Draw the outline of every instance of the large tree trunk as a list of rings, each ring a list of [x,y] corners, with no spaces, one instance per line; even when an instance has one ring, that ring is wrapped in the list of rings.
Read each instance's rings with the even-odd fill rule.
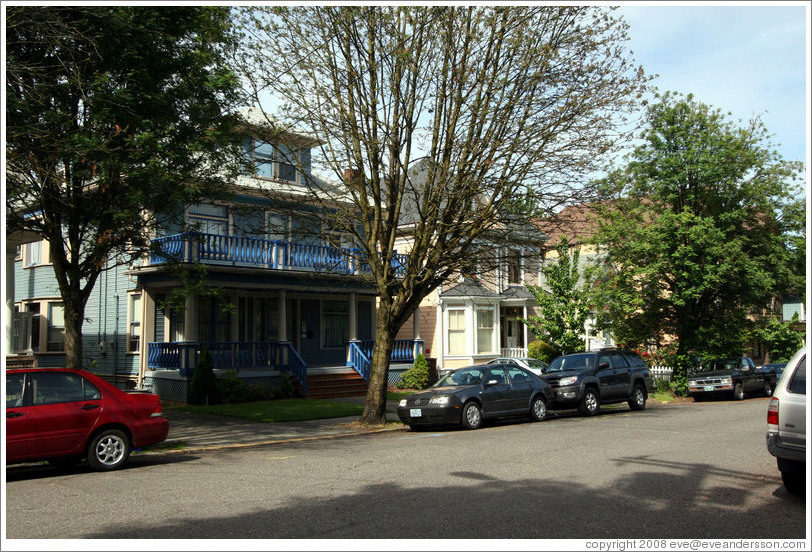
[[[66,367],[72,369],[78,369],[83,368],[82,362],[83,352],[82,327],[83,324],[85,304],[80,297],[72,297],[68,298],[63,295],[64,315],[65,349]]]
[[[378,310],[376,324],[375,341],[367,395],[364,410],[360,422],[365,425],[384,425],[386,421],[386,402],[388,383],[389,364],[395,336],[398,329],[389,323],[391,319],[389,311],[391,307],[383,301]]]

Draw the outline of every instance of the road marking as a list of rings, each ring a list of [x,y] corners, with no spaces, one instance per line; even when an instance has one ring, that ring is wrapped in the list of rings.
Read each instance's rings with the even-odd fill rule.
[[[430,437],[438,437],[446,435],[442,433],[435,433],[433,434],[427,434],[415,436],[405,437],[404,437],[399,438],[403,440],[414,439],[418,439]]]
[[[285,459],[294,458],[294,456],[284,456],[280,457],[273,457],[267,458],[270,460],[281,460]]]

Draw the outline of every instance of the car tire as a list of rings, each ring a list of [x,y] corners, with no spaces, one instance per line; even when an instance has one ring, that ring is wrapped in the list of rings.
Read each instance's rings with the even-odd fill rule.
[[[586,416],[594,416],[598,414],[600,407],[600,398],[597,391],[593,387],[588,387],[585,391],[583,396],[579,404],[578,409],[580,414]]]
[[[781,473],[784,486],[789,493],[798,496],[803,496],[805,493],[805,474],[802,472],[791,472],[783,471]]]
[[[772,383],[768,380],[764,382],[763,391],[764,395],[767,397],[771,397],[773,393],[773,388]]]
[[[734,399],[739,401],[744,399],[744,393],[742,385],[739,381],[734,385],[733,396]]]
[[[545,401],[543,397],[537,396],[532,400],[531,404],[530,413],[530,417],[532,421],[537,422],[544,421],[547,416],[547,406]]]
[[[631,410],[637,411],[644,410],[646,405],[646,394],[644,388],[639,384],[635,384],[633,392],[631,397],[628,401],[628,404]]]
[[[478,403],[474,401],[469,401],[463,406],[461,424],[466,429],[478,429],[482,424],[482,411]]]
[[[107,429],[97,433],[91,441],[87,451],[87,459],[90,466],[94,469],[100,471],[107,471],[119,468],[125,463],[130,453],[130,441],[123,431],[113,429]]]

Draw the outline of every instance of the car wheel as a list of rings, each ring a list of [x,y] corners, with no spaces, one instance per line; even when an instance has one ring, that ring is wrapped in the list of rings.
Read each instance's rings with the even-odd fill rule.
[[[597,414],[600,407],[600,400],[597,391],[593,388],[587,388],[581,401],[578,408],[581,415],[589,416],[593,416]]]
[[[542,396],[538,396],[533,399],[531,404],[530,417],[532,421],[537,422],[545,420],[547,415],[547,406],[545,401]]]
[[[765,381],[764,383],[763,392],[766,397],[771,397],[773,392],[773,388],[771,382],[769,381]]]
[[[734,386],[733,395],[734,399],[737,400],[743,400],[744,398],[744,393],[743,389],[742,384],[737,382]]]
[[[469,401],[464,406],[462,412],[462,426],[466,429],[476,429],[480,427],[482,423],[482,414],[480,406],[475,401]]]
[[[802,472],[781,472],[783,484],[787,491],[793,495],[802,496],[805,494],[805,474]]]
[[[101,471],[106,471],[116,469],[122,466],[129,456],[130,450],[129,438],[120,430],[108,429],[100,432],[93,438],[88,448],[87,455],[88,462],[93,469]]]
[[[630,408],[635,411],[639,411],[645,409],[647,399],[646,394],[642,386],[636,383],[632,395],[628,402]]]

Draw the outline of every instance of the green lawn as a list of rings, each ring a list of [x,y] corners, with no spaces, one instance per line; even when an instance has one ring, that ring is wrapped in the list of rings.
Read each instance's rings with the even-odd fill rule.
[[[291,422],[342,417],[359,416],[363,413],[363,404],[344,403],[339,400],[326,400],[297,398],[233,404],[222,404],[211,406],[187,406],[167,407],[173,409],[183,411],[234,417],[260,422]],[[388,400],[398,401],[403,397],[412,393],[411,391],[388,393]]]
[[[282,399],[278,400],[231,404],[222,404],[210,406],[183,406],[171,408],[183,411],[234,417],[260,422],[291,422],[320,419],[355,416],[360,416],[363,411],[363,405],[344,403],[314,399]]]

